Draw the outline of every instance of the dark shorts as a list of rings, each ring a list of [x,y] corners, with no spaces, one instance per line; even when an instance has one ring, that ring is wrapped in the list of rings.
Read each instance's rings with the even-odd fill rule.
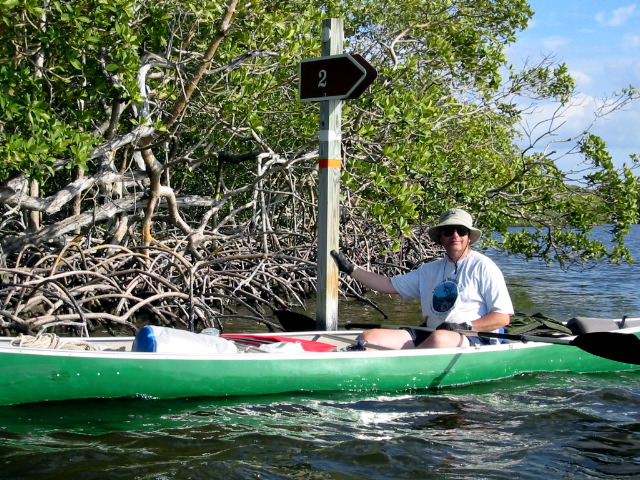
[[[423,342],[429,337],[432,332],[427,331],[423,330],[419,330],[412,328],[406,327],[401,328],[408,332],[412,338],[413,342],[416,347]]]
[[[408,332],[413,340],[414,346],[418,346],[428,338],[432,332],[428,331],[422,330],[406,327],[402,328],[402,329]],[[469,341],[470,345],[487,345],[491,343],[489,338],[473,336],[466,336],[467,340]]]

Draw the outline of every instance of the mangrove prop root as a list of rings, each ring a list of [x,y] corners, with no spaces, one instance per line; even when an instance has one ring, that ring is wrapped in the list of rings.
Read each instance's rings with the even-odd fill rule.
[[[47,331],[87,337],[98,329],[112,335],[135,334],[142,324],[169,326],[196,331],[209,327],[225,328],[230,321],[255,321],[272,331],[282,328],[273,321],[273,311],[303,305],[316,292],[314,236],[278,232],[277,252],[261,246],[262,241],[248,235],[235,237],[232,241],[212,242],[197,255],[192,255],[187,241],[183,239],[166,240],[142,247],[106,244],[87,247],[72,241],[57,249],[28,246],[10,261],[0,264],[0,333],[6,336],[42,334]],[[402,239],[399,252],[393,252],[387,239],[370,224],[349,222],[341,234],[341,248],[357,265],[390,275],[403,273],[438,255],[431,243],[424,240],[423,232],[410,239]],[[363,301],[366,289],[349,277],[341,275],[342,292]]]

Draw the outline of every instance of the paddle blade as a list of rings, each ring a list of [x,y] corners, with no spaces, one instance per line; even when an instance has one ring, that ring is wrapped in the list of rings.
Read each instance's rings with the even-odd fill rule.
[[[581,334],[571,341],[571,345],[576,346],[594,355],[620,362],[630,364],[640,365],[640,338],[632,334],[628,334],[612,332],[590,332],[592,333]]]
[[[306,315],[295,312],[283,310],[274,311],[275,316],[287,332],[312,331],[316,331],[316,321],[310,317]]]

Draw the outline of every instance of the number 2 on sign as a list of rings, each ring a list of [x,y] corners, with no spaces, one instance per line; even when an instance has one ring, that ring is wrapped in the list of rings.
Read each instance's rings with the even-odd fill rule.
[[[319,71],[319,78],[318,87],[321,88],[326,88],[327,84],[327,70],[324,70],[324,69]]]

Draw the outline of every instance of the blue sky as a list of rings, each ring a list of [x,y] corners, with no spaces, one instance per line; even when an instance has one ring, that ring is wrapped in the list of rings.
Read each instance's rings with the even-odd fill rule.
[[[558,132],[557,139],[573,136],[588,127],[594,119],[594,112],[606,97],[611,97],[615,92],[632,85],[640,89],[640,2],[611,0],[528,0],[535,14],[527,29],[517,35],[517,42],[509,47],[508,54],[509,63],[521,68],[525,61],[535,63],[547,55],[554,55],[557,61],[566,63],[572,76],[576,80],[577,94],[570,108],[565,111],[563,117],[564,125]],[[604,139],[616,164],[631,163],[628,157],[631,153],[640,154],[640,101],[636,101],[626,107],[595,123],[593,131]],[[547,118],[557,105],[540,105],[536,114],[529,119],[530,125],[538,119]],[[559,165],[565,170],[576,168],[577,157],[565,157]]]

